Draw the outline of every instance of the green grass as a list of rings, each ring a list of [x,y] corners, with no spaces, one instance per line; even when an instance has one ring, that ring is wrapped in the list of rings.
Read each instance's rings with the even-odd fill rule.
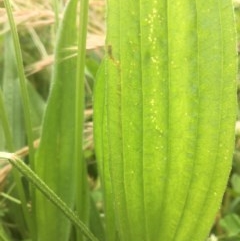
[[[230,10],[220,6],[220,2],[209,3],[210,13],[201,12],[201,1],[197,1],[198,20],[192,12],[192,6],[185,1],[186,6],[181,8],[174,4],[168,9],[170,27],[167,33],[172,36],[168,43],[171,48],[161,48],[156,51],[154,43],[149,46],[148,41],[156,39],[164,39],[166,35],[164,24],[159,29],[158,17],[154,15],[155,1],[149,1],[148,5],[141,6],[139,0],[134,2],[109,0],[105,3],[101,0],[97,1],[71,0],[66,3],[62,1],[17,1],[10,5],[11,1],[5,0],[0,3],[0,17],[2,10],[7,18],[0,20],[0,49],[2,54],[0,58],[0,118],[1,122],[0,135],[0,190],[3,194],[0,198],[0,239],[5,241],[54,241],[83,241],[87,240],[112,241],[156,241],[160,240],[175,241],[202,241],[209,231],[226,182],[227,170],[219,165],[211,165],[209,161],[214,155],[223,156],[224,150],[214,142],[224,133],[221,142],[231,147],[233,138],[229,130],[233,129],[234,111],[234,90],[220,90],[220,79],[219,62],[231,58],[233,42],[230,38],[233,28],[224,26],[232,22]],[[204,198],[201,192],[194,191],[202,185],[191,181],[195,172],[185,173],[183,163],[190,163],[193,158],[177,151],[185,145],[184,149],[197,145],[197,139],[187,139],[195,136],[195,132],[189,132],[186,123],[197,126],[199,120],[183,116],[181,111],[193,110],[198,93],[184,94],[191,84],[195,84],[196,74],[201,80],[201,73],[215,84],[206,83],[206,95],[202,95],[209,108],[202,114],[211,116],[210,120],[215,123],[214,118],[218,119],[218,112],[211,110],[210,100],[214,100],[214,110],[227,110],[226,115],[230,112],[229,121],[222,129],[206,128],[202,125],[200,131],[209,133],[209,140],[202,139],[200,151],[210,158],[205,160],[195,154],[195,158],[203,166],[197,171],[208,174],[203,182],[210,190]],[[236,130],[236,146],[233,158],[233,167],[221,206],[210,233],[222,241],[237,241],[240,237],[240,155],[239,134]],[[214,56],[213,61],[208,63],[215,72],[207,71],[192,63],[191,67],[183,62],[184,57],[196,58],[196,54],[193,50],[199,43],[187,38],[189,32],[194,33],[194,21],[201,21],[201,15],[203,23],[208,20],[212,30],[217,32],[214,36],[208,36],[202,44],[202,49],[208,49],[199,58]],[[157,144],[166,141],[164,148],[171,147],[168,153],[170,160],[176,160],[180,155],[181,162],[170,162],[166,165],[154,167],[155,160],[162,159],[166,156]],[[99,66],[103,56],[102,37],[105,33],[104,26],[104,5],[108,3],[106,52],[103,64]],[[178,81],[181,75],[181,84],[171,86],[172,93],[165,82],[157,82],[158,67],[164,68],[160,71],[161,79],[171,75],[172,81]],[[170,65],[166,68],[165,57],[170,53],[173,62],[180,65],[179,71]],[[160,114],[155,116],[158,122],[151,119],[152,104],[158,105],[155,111],[161,110]],[[164,169],[169,182],[158,182],[159,175]],[[188,211],[200,216],[197,231],[194,227],[194,219]],[[189,105],[178,110],[179,101],[174,102],[176,96]],[[15,167],[6,173],[1,172],[7,164],[6,159]],[[239,33],[239,7],[235,8],[238,35]],[[148,54],[156,62],[161,57],[159,66],[150,63],[147,59]],[[221,44],[226,41],[230,53],[224,53]],[[183,19],[189,19],[185,24],[176,24],[176,18]],[[185,129],[187,136],[179,138],[181,128]],[[170,102],[174,111],[169,114],[166,109]],[[158,132],[158,128],[169,131],[167,136]],[[216,184],[218,186],[217,200],[213,201]],[[186,183],[181,192],[176,187],[180,183]],[[235,74],[234,67],[225,74],[231,76]],[[198,37],[204,36],[204,31],[198,28]],[[211,156],[205,153],[208,149],[215,150]],[[197,108],[191,114],[202,116]],[[162,94],[153,90],[160,87],[164,90]],[[139,39],[138,30],[140,25],[142,35]],[[146,25],[144,21],[148,21],[154,31]],[[135,18],[141,9],[141,18]],[[194,70],[188,78],[189,68]],[[93,118],[95,122],[95,131],[93,134]],[[156,125],[157,131],[152,129],[152,124]],[[142,98],[147,101],[141,106]],[[95,105],[93,117],[93,97]],[[185,202],[185,212],[181,213]],[[205,215],[202,211],[209,207]],[[162,210],[156,216],[158,208]],[[10,154],[15,152],[20,157]],[[160,7],[165,8],[161,1]],[[22,22],[22,16],[27,18]],[[223,36],[218,36],[219,30]]]

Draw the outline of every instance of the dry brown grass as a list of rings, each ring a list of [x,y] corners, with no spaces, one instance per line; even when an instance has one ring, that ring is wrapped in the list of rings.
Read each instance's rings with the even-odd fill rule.
[[[41,58],[34,63],[32,63],[26,67],[26,73],[28,76],[38,72],[44,69],[50,65],[54,62],[54,58],[52,53],[47,53],[41,40],[41,36],[36,33],[42,30],[43,32],[45,27],[46,28],[54,25],[55,21],[55,14],[52,5],[46,0],[15,0],[13,4],[13,13],[16,23],[18,27],[19,31],[28,31],[32,37],[34,41],[39,43],[37,47],[41,53]],[[105,23],[104,18],[105,4],[103,0],[90,0],[89,7],[89,24],[88,28],[87,49],[93,49],[104,46],[105,32]],[[5,9],[1,5],[2,5],[0,1],[0,34],[6,33],[9,29],[8,25],[6,24],[8,20]],[[74,46],[70,49],[69,56],[74,56],[74,53],[77,49]],[[63,10],[59,12],[59,19],[61,19]]]

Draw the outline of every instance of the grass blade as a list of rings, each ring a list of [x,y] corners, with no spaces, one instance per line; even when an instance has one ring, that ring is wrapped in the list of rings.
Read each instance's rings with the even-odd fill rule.
[[[104,102],[106,97],[104,93],[105,93],[105,86],[106,88],[105,78],[106,78],[104,69],[105,62],[103,62],[99,68],[96,81],[94,85],[94,135],[95,151],[97,158],[98,165],[103,187],[103,192],[105,193],[104,198],[105,227],[106,233],[106,240],[118,241],[117,232],[117,227],[115,221],[115,215],[113,203],[112,186],[110,178],[109,165],[109,147],[108,138],[104,138],[107,134],[107,126],[105,112],[106,114],[106,105]]]
[[[19,87],[19,83],[16,60],[12,37],[11,33],[7,33],[5,36],[4,46],[7,51],[4,52],[4,70],[3,81],[2,85],[4,101],[11,131],[14,137],[13,142],[14,150],[18,149],[25,145],[26,141],[25,136],[24,120],[20,89]]]
[[[27,88],[27,84],[24,72],[23,62],[22,58],[21,49],[17,32],[17,28],[16,27],[11,9],[11,5],[9,0],[4,0],[4,4],[6,8],[7,13],[10,27],[13,40],[14,49],[16,58],[17,68],[19,78],[19,82],[21,91],[21,95],[23,106],[24,118],[26,131],[28,139],[29,151],[29,158],[31,167],[34,168],[34,155],[33,140],[32,127],[30,111],[30,105],[28,92]]]
[[[19,148],[25,145],[25,133],[24,118],[22,110],[22,104],[18,78],[17,68],[14,48],[11,33],[7,33],[5,36],[5,40],[4,42],[6,51],[4,54],[4,68],[2,88],[3,88],[3,94],[1,91],[1,110],[3,129],[5,136],[5,140],[1,141],[1,146],[2,150],[14,151]],[[17,196],[19,196],[21,200],[22,206],[14,206],[14,214],[22,215],[22,210],[29,232],[33,234],[34,225],[31,219],[31,216],[27,207],[27,202],[22,182],[21,177],[17,171],[13,171],[13,175],[16,182]],[[25,228],[25,223],[21,221],[21,225]],[[15,217],[18,215],[12,215]]]
[[[36,172],[60,197],[69,207],[73,208],[76,204],[76,194],[77,186],[81,185],[81,189],[77,191],[83,196],[78,198],[77,208],[81,219],[86,222],[86,216],[82,217],[82,213],[80,209],[86,208],[87,189],[86,180],[86,171],[82,166],[81,150],[83,117],[83,75],[79,74],[77,58],[73,57],[69,58],[67,49],[75,44],[77,40],[77,30],[76,26],[77,14],[77,0],[71,0],[67,4],[61,24],[59,28],[58,37],[55,53],[55,63],[53,69],[53,80],[44,118],[40,144],[36,156]],[[71,224],[66,218],[41,195],[36,192],[36,205],[38,233],[39,240],[48,241],[56,240],[61,241],[65,241],[69,239]],[[83,179],[78,183],[78,176]],[[80,65],[84,64],[80,61]],[[78,106],[76,102],[79,101]]]
[[[80,7],[79,12],[80,12],[78,25],[79,27],[77,39],[78,39],[77,69],[76,75],[75,102],[75,146],[74,150],[75,158],[77,165],[77,172],[76,199],[76,208],[77,212],[82,219],[87,223],[89,222],[89,198],[88,185],[86,176],[86,170],[87,170],[85,161],[83,158],[83,132],[84,118],[85,96],[84,90],[85,76],[85,63],[87,30],[88,18],[88,0],[81,0],[79,6]],[[81,233],[77,233],[77,240],[82,241],[83,239]]]
[[[50,201],[70,220],[71,220],[76,227],[79,228],[84,235],[86,237],[91,241],[98,241],[98,239],[94,237],[94,236],[88,229],[85,224],[81,221],[79,219],[75,213],[67,206],[67,204],[62,201],[56,194],[56,193],[51,190],[34,172],[20,159],[14,154],[10,153],[2,152],[0,152],[0,158],[8,160],[11,164],[29,180],[45,197],[46,198]]]

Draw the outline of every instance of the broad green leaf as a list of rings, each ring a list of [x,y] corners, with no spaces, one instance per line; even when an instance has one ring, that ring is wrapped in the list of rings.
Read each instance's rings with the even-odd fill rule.
[[[77,37],[76,18],[78,0],[71,0],[67,5],[61,24],[59,28],[58,37],[55,53],[55,63],[53,69],[53,77],[51,89],[47,105],[42,128],[41,141],[36,156],[36,172],[49,186],[53,191],[57,193],[60,197],[70,208],[74,208],[76,199],[77,182],[80,178],[82,183],[87,181],[84,169],[79,170],[79,165],[84,166],[84,163],[78,164],[79,160],[74,153],[75,145],[75,134],[77,130],[81,130],[83,128],[75,125],[76,114],[75,110],[76,106],[76,95],[77,63],[77,58],[68,58],[69,53],[67,49],[75,44]],[[36,193],[36,202],[35,204],[38,239],[38,241],[50,241],[54,240],[63,241],[67,241],[69,237],[71,226],[68,220],[40,194]],[[87,213],[86,201],[87,195],[82,195],[82,201],[79,196],[77,206],[82,208],[82,212],[78,209],[81,219],[86,223],[87,216],[81,216]],[[86,185],[82,185],[78,191],[87,194],[87,189]],[[80,151],[82,146],[78,146]],[[79,179],[77,177],[79,174]]]
[[[207,236],[213,222],[225,188],[231,165],[234,136],[234,125],[236,113],[236,40],[233,13],[231,1],[221,0],[206,1],[202,0],[170,1],[155,0],[145,1],[108,0],[106,54],[104,69],[105,74],[99,76],[104,86],[95,89],[95,103],[103,101],[103,104],[96,104],[95,108],[96,148],[102,170],[105,198],[112,197],[114,202],[115,220],[121,241],[163,241],[203,241]]]

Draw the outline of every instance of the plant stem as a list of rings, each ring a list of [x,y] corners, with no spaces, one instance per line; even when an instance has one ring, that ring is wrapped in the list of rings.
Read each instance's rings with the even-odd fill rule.
[[[21,90],[21,94],[23,103],[23,109],[24,113],[26,130],[28,139],[29,151],[29,155],[30,165],[33,170],[34,170],[34,155],[33,140],[32,127],[30,109],[30,104],[26,81],[24,70],[20,44],[16,26],[13,16],[11,8],[10,1],[8,0],[4,0],[4,5],[5,5],[11,30],[15,52],[16,57],[17,67],[19,77],[19,81]]]
[[[86,164],[83,158],[83,136],[84,114],[84,108],[85,102],[84,94],[85,72],[84,74],[85,66],[86,44],[87,33],[88,17],[88,0],[80,0],[80,13],[78,27],[79,25],[78,38],[78,46],[77,63],[76,86],[76,90],[75,94],[76,98],[75,111],[75,129],[76,127],[75,136],[75,157],[77,168],[77,177],[76,206],[77,212],[82,219],[88,224],[89,210],[89,201],[88,188],[86,174]],[[83,241],[82,236],[79,232],[77,235],[77,241]]]

